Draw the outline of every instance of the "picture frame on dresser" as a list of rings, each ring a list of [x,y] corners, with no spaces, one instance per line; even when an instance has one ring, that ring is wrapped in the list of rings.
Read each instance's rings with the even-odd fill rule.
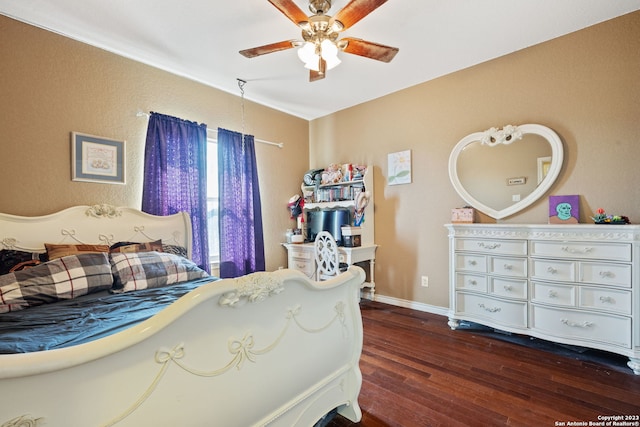
[[[549,224],[575,224],[579,223],[579,195],[553,195],[549,197]]]
[[[71,149],[72,181],[114,184],[125,184],[125,141],[112,139],[103,137],[76,132],[71,132]]]

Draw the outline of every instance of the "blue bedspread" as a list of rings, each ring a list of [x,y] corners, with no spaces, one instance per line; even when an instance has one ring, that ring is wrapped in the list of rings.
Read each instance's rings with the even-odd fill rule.
[[[88,295],[76,299],[57,302],[10,313],[0,314],[0,354],[23,353],[63,348],[84,343],[107,336],[130,327],[152,316],[188,292],[204,284],[217,279],[210,277],[167,287],[141,290],[119,294],[111,294],[106,291]]]

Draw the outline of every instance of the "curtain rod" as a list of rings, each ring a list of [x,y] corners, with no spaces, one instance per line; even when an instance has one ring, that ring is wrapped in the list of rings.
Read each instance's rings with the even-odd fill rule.
[[[269,145],[276,146],[280,148],[283,148],[284,144],[282,143],[273,142],[256,138],[254,136],[254,141],[257,142]],[[140,111],[138,111],[136,115],[138,117],[145,117],[149,118],[151,114]],[[207,127],[207,133],[211,132],[211,133],[215,132],[217,135],[217,131],[212,128]],[[217,142],[217,139],[209,137],[207,139],[208,141]]]

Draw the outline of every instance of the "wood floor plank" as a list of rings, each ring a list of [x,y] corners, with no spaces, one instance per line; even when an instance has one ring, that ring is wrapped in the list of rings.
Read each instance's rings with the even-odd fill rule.
[[[450,330],[446,317],[364,300],[361,304],[364,332],[364,344],[360,365],[363,381],[359,402],[364,418],[358,423],[353,423],[340,416],[335,417],[326,427],[356,427],[507,426],[553,426],[563,422],[597,422],[599,415],[640,415],[640,377],[633,374],[622,357],[601,352],[578,352],[539,340],[501,334],[486,329]]]

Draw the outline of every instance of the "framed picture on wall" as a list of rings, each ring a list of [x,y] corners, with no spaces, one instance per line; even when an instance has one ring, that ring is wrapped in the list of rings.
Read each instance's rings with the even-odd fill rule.
[[[71,148],[72,180],[88,182],[116,184],[125,184],[125,141],[115,140],[76,132],[72,132],[71,137]]]
[[[388,154],[388,185],[408,184],[412,182],[411,169],[411,150],[404,150],[406,151],[397,152]]]
[[[565,195],[563,196],[549,196],[549,224],[566,224],[579,223],[579,195]]]

